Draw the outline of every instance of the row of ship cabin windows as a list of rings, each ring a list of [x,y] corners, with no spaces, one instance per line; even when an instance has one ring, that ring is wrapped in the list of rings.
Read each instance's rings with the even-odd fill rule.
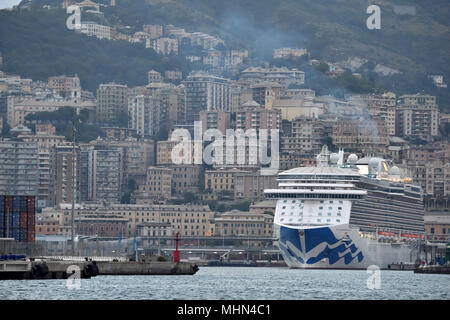
[[[334,202],[333,200],[329,200],[328,203],[333,204]],[[296,200],[291,200],[291,203],[296,203]],[[304,200],[300,200],[300,203],[304,203],[306,201]],[[341,200],[339,200],[339,204],[343,204],[343,201]],[[287,203],[288,200],[283,200],[283,203]],[[324,200],[320,200],[320,203],[324,203]]]
[[[323,210],[323,206],[321,206],[320,205],[319,210]],[[327,208],[330,210],[331,210],[334,208],[330,206],[330,207]],[[338,207],[338,210],[342,210],[342,207]],[[294,209],[295,207],[296,206],[291,206],[291,209]],[[283,206],[282,209],[286,209],[286,206]],[[301,206],[300,209],[302,209],[305,207]]]
[[[302,222],[302,218],[298,218],[297,217],[296,222]],[[319,218],[318,217],[317,222],[321,223],[323,219]],[[289,222],[295,222],[292,220],[294,220],[293,218],[289,218]],[[331,223],[331,219],[326,219],[326,223],[327,222]],[[340,221],[340,219],[335,219],[335,222],[339,223]],[[282,218],[281,217],[280,222],[282,222],[286,219]],[[325,218],[324,221],[325,223]]]

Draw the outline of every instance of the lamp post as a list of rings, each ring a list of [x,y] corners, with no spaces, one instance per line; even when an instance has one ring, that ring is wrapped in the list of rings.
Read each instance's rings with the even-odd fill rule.
[[[72,123],[72,195],[71,226],[71,237],[72,251],[72,255],[75,255],[74,238],[74,231],[75,233],[74,227],[75,223],[74,222],[74,216],[75,196],[75,145],[75,126],[73,121]]]

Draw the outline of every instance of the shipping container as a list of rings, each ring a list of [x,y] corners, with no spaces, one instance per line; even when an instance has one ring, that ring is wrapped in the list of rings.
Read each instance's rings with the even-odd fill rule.
[[[18,213],[13,213],[12,216],[12,220],[11,218],[12,223],[12,227],[17,229],[20,228],[20,214]]]
[[[12,236],[16,241],[20,241],[20,229],[16,228],[15,227],[12,231]]]
[[[28,213],[26,212],[21,212],[20,215],[20,228],[23,229],[27,229],[28,227]]]
[[[35,240],[35,231],[33,230],[28,230],[28,242],[34,242]]]
[[[26,229],[20,229],[19,232],[19,241],[26,242],[28,241],[28,233]]]
[[[2,237],[14,238],[15,240],[24,242],[29,241],[34,241],[35,235],[35,196],[12,196],[4,195],[0,197],[0,227],[2,231],[0,235]]]

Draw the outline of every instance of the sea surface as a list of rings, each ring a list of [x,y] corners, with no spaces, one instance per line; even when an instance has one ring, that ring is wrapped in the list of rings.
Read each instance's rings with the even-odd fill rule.
[[[21,300],[32,300],[47,299],[70,300],[75,299],[88,300],[105,299],[138,300],[142,299],[159,300],[177,299],[188,300],[192,299],[269,300],[302,300],[379,299],[393,300],[398,299],[414,300],[427,299],[450,300],[450,275],[428,274],[415,274],[411,271],[380,271],[378,283],[369,280],[373,274],[363,270],[305,270],[269,267],[201,267],[194,276],[100,276],[90,279],[81,279],[79,284],[65,280],[28,280],[0,281],[0,300],[16,299]]]

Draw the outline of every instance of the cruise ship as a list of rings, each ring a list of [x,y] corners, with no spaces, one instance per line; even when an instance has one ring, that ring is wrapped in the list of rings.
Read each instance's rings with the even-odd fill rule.
[[[274,221],[274,228],[278,246],[287,265],[292,268],[363,269],[373,265],[377,266],[381,269],[388,269],[390,264],[415,263],[419,257],[419,244],[424,235],[423,204],[421,187],[411,184],[411,179],[405,177],[399,168],[379,157],[365,157],[360,159],[354,154],[349,155],[344,163],[344,150],[331,154],[325,145],[316,159],[316,167],[300,167],[281,172],[278,176],[278,189],[268,189],[264,190],[266,199],[277,199]]]

